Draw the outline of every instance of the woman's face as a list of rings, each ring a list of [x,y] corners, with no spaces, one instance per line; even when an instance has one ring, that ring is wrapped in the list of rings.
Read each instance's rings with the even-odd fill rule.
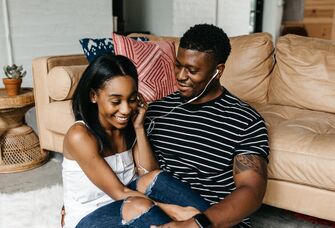
[[[126,127],[132,116],[137,109],[138,106],[137,99],[138,92],[136,82],[129,76],[116,76],[106,82],[103,88],[96,91],[92,92],[91,97],[92,102],[97,103],[99,120],[101,124],[106,130],[117,129],[121,129]]]

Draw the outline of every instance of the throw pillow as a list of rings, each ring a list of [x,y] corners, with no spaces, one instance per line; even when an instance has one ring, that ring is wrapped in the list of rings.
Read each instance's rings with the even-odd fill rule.
[[[145,42],[137,41],[125,36],[119,35],[114,33],[113,36],[115,54],[123,55],[131,59],[135,65],[137,69],[139,77],[139,91],[147,102],[150,102],[161,98],[177,90],[174,70],[175,60],[175,51],[174,42],[170,41]]]
[[[91,62],[98,56],[102,54],[109,53],[115,54],[114,53],[114,46],[112,38],[84,38],[79,40],[85,55],[88,61]],[[148,41],[148,38],[144,37],[133,37],[133,39],[140,41]]]

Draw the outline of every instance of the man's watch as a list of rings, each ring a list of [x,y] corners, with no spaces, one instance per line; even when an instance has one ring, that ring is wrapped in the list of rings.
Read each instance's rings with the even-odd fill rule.
[[[193,217],[195,221],[200,228],[210,228],[212,224],[210,220],[208,218],[204,213],[200,213],[198,214]]]

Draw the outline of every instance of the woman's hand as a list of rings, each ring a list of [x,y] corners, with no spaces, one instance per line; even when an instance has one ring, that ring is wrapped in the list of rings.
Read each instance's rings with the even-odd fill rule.
[[[143,97],[139,92],[138,94],[138,107],[137,112],[133,115],[132,120],[135,131],[137,129],[142,129],[144,126],[145,114],[148,106]]]
[[[191,228],[199,228],[199,225],[193,220],[195,219],[188,219],[190,220],[182,221],[173,221],[169,223],[162,225],[151,225],[150,228],[186,228],[184,227]]]
[[[195,208],[190,206],[184,207],[176,205],[171,204],[157,203],[157,207],[158,206],[175,221],[183,221],[187,220],[200,213],[200,211],[199,210]]]

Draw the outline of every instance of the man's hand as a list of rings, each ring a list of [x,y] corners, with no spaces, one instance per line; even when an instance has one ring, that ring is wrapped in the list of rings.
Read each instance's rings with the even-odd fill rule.
[[[151,225],[150,228],[199,228],[199,227],[196,223],[192,217],[191,219],[184,221],[173,221],[169,223],[162,225],[159,226]]]

